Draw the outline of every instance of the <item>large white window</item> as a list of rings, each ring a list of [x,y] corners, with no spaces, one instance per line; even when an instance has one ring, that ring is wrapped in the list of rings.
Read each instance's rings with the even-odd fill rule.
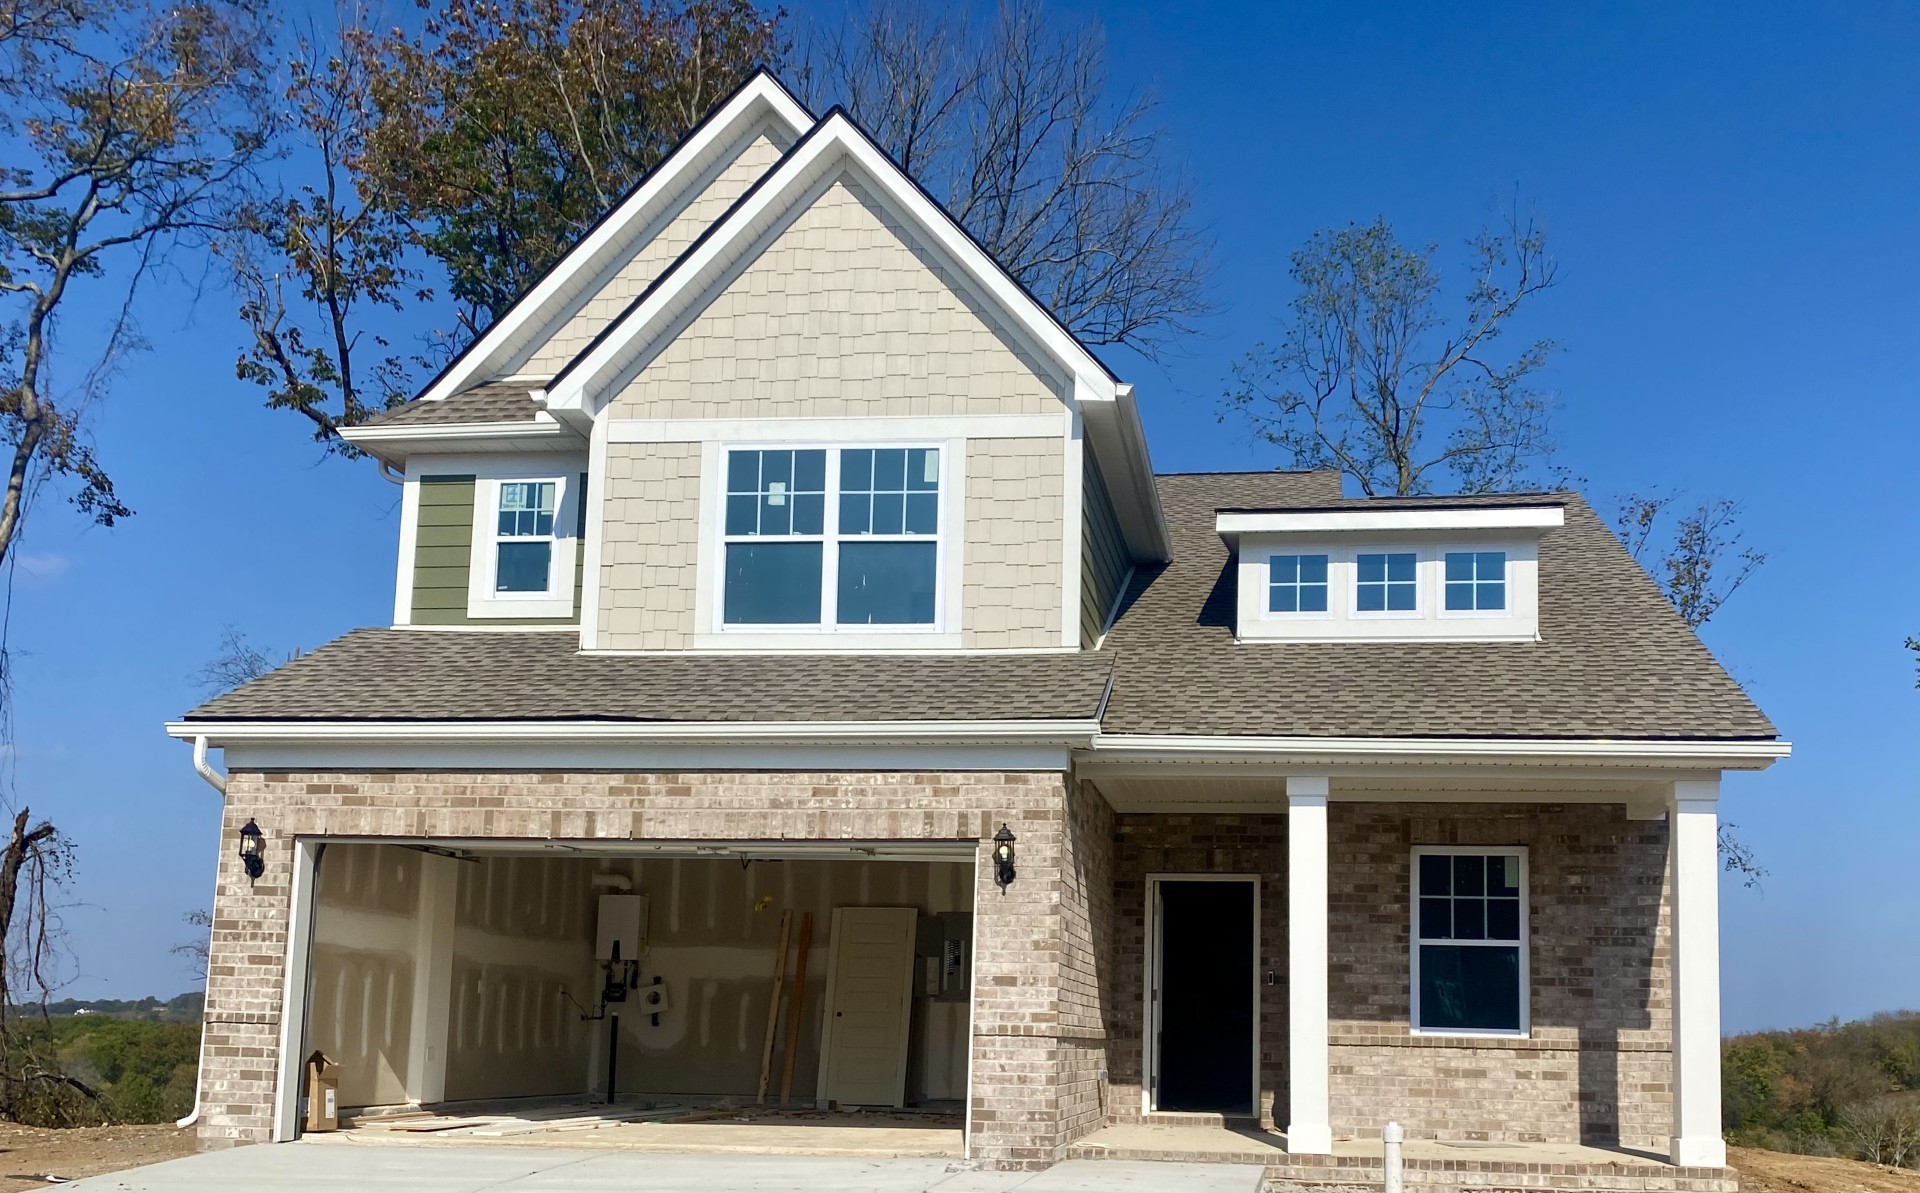
[[[490,475],[483,469],[475,481],[472,510],[472,547],[469,566],[467,616],[476,619],[542,620],[573,616],[580,528],[580,479],[578,474],[502,464]]]
[[[940,617],[942,450],[931,446],[731,449],[727,451],[720,621],[726,628],[933,628]]]
[[[1529,1030],[1527,852],[1521,847],[1418,847],[1413,850],[1411,1023],[1414,1031],[1433,1034],[1523,1035]]]

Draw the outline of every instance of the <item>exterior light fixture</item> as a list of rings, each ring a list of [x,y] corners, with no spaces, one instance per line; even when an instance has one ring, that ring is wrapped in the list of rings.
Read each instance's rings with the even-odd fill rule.
[[[1004,822],[1001,828],[992,836],[995,846],[993,852],[995,871],[995,880],[1003,895],[1006,889],[1016,878],[1014,845],[1016,838]]]
[[[257,881],[264,872],[264,835],[254,819],[250,818],[239,831],[239,842],[238,853],[249,881]]]

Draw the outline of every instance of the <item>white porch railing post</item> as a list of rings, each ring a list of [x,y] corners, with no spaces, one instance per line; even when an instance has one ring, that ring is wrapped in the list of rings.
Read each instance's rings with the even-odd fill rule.
[[[1382,1131],[1383,1153],[1383,1193],[1404,1193],[1402,1146],[1405,1131],[1397,1121],[1388,1121]]]
[[[1287,1150],[1295,1154],[1330,1154],[1333,1148],[1330,1121],[1328,998],[1328,781],[1326,777],[1288,777],[1288,852],[1289,1058],[1290,1118],[1286,1128]]]
[[[1725,1167],[1726,1151],[1721,1131],[1720,1010],[1718,896],[1719,867],[1717,811],[1719,783],[1718,779],[1677,781],[1673,785],[1670,825],[1671,896],[1672,1073],[1674,1124],[1669,1158],[1676,1165],[1687,1167]]]

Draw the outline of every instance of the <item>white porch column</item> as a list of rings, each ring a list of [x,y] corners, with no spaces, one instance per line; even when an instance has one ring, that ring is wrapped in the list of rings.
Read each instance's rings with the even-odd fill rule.
[[[450,1009],[453,944],[460,861],[451,857],[422,853],[413,956],[414,976],[406,1092],[408,1100],[416,1105],[444,1101]]]
[[[1669,1157],[1676,1166],[1723,1167],[1726,1162],[1721,1113],[1717,802],[1720,782],[1716,779],[1677,781],[1673,784],[1670,831],[1671,889],[1672,1076],[1674,1123]]]
[[[1288,814],[1289,1069],[1290,1115],[1285,1131],[1290,1154],[1329,1154],[1333,1150],[1329,1108],[1328,981],[1328,844],[1327,811],[1329,780],[1325,777],[1291,777],[1287,778]]]

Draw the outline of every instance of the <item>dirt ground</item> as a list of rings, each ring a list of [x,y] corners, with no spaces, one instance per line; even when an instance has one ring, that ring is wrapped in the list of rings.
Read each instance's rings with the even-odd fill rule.
[[[1803,1156],[1755,1149],[1730,1148],[1729,1164],[1740,1172],[1742,1193],[1920,1193],[1920,1171],[1888,1168],[1853,1160]]]
[[[68,1180],[155,1163],[191,1154],[195,1149],[195,1134],[166,1125],[146,1125],[61,1129],[45,1129],[0,1122],[0,1193],[46,1188],[59,1182],[46,1179],[52,1177]]]

